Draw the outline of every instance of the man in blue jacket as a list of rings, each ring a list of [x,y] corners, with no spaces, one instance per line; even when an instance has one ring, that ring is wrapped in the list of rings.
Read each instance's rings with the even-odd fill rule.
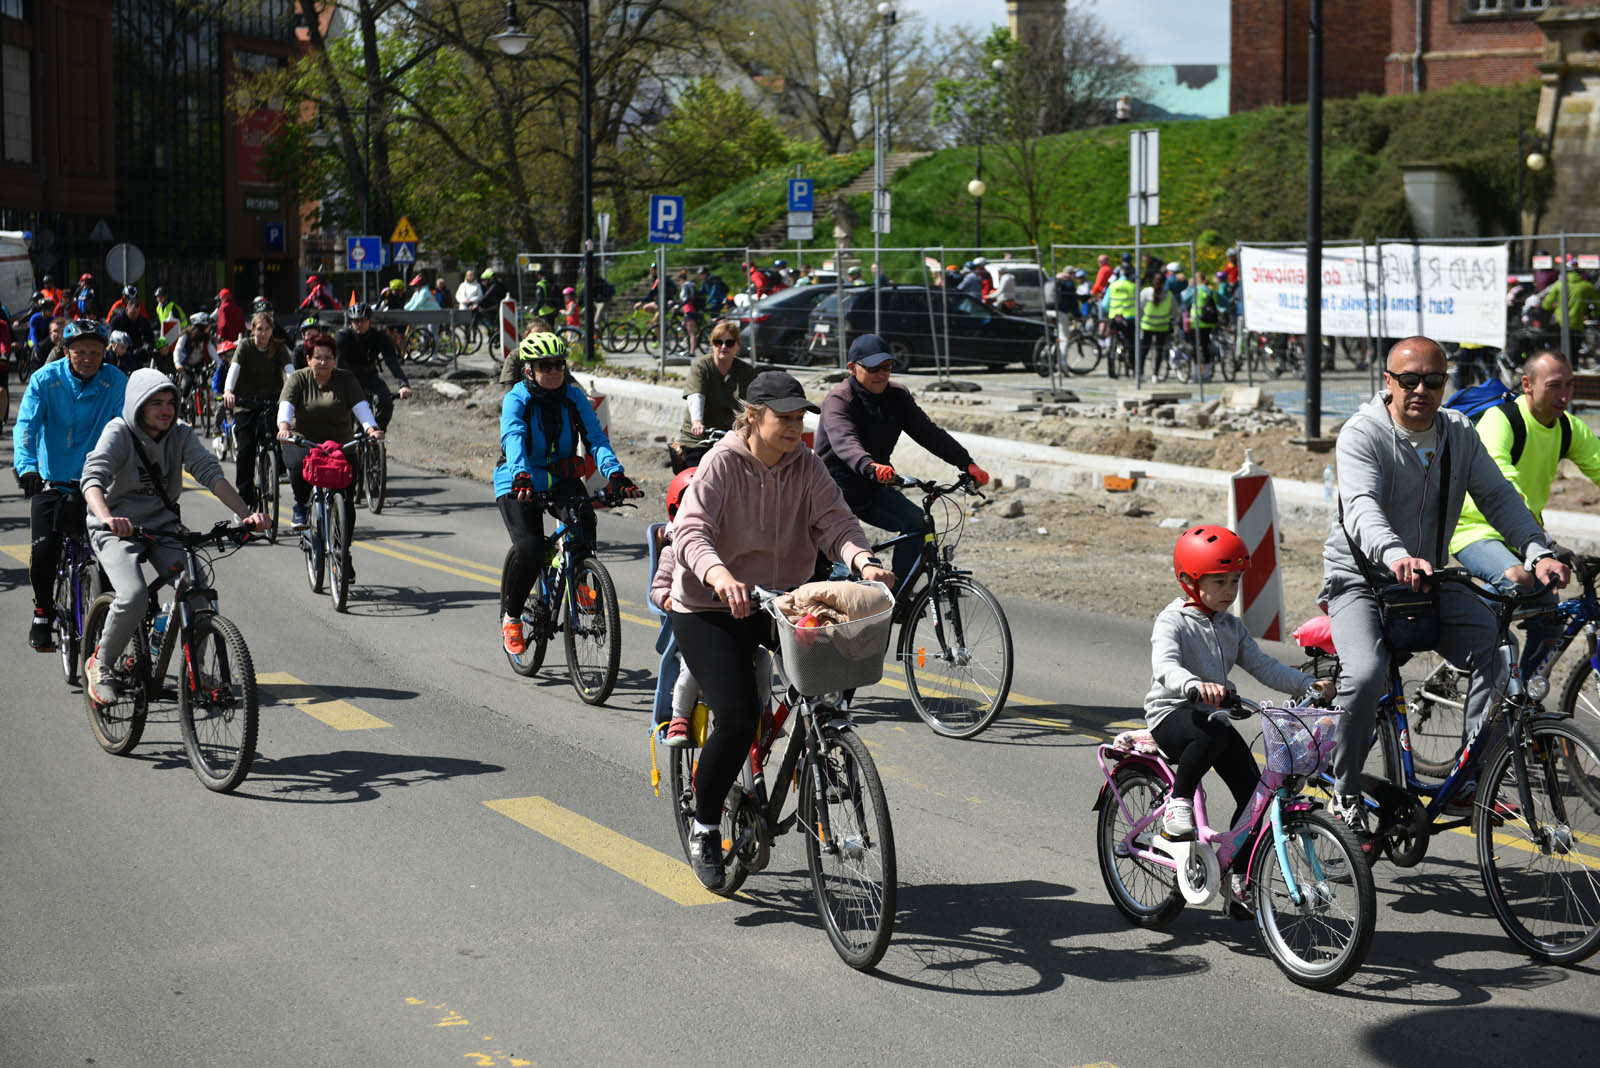
[[[66,325],[62,336],[67,358],[50,362],[30,376],[13,432],[14,472],[26,498],[30,499],[31,550],[29,573],[35,602],[28,640],[35,651],[48,652],[54,649],[51,614],[54,580],[64,538],[85,532],[85,508],[79,485],[85,457],[98,440],[103,428],[122,411],[127,381],[125,373],[104,361],[108,338],[105,326],[95,319],[78,319]]]

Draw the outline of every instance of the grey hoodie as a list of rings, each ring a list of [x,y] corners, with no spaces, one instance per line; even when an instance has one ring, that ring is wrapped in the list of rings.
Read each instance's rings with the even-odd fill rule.
[[[1348,420],[1338,434],[1336,449],[1339,497],[1344,516],[1343,529],[1336,513],[1324,546],[1324,583],[1319,597],[1325,601],[1342,590],[1366,582],[1344,534],[1346,530],[1374,569],[1387,574],[1390,563],[1408,556],[1425,558],[1437,568],[1446,562],[1436,558],[1439,522],[1443,519],[1445,546],[1458,523],[1465,495],[1469,492],[1491,525],[1504,535],[1508,544],[1529,560],[1550,554],[1543,533],[1516,489],[1507,481],[1483,445],[1470,418],[1458,411],[1442,408],[1435,415],[1440,451],[1426,470],[1415,448],[1396,430],[1386,405],[1387,394],[1381,391]],[[1440,489],[1443,450],[1449,450],[1450,486]]]
[[[82,488],[100,487],[113,514],[128,518],[135,526],[158,527],[175,525],[179,519],[168,509],[144,470],[133,443],[136,438],[157,477],[163,479],[168,497],[178,502],[184,468],[203,486],[210,487],[225,476],[219,463],[187,423],[178,421],[157,441],[138,426],[137,411],[159,390],[176,390],[168,376],[150,367],[136,370],[129,378],[121,417],[110,420],[86,458],[82,476]]]
[[[1157,617],[1151,639],[1153,683],[1144,703],[1147,726],[1153,728],[1175,709],[1189,705],[1204,707],[1189,700],[1185,691],[1201,682],[1226,683],[1230,671],[1236,664],[1265,685],[1285,693],[1299,694],[1316,681],[1310,676],[1282,664],[1260,650],[1239,617],[1225,612],[1212,614],[1188,604],[1181,597],[1168,604]]]

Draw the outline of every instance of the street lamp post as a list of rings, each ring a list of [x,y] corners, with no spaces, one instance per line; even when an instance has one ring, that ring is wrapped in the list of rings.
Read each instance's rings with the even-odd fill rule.
[[[592,88],[590,17],[589,0],[578,0],[581,10],[579,22],[580,96],[579,135],[580,139],[582,219],[581,223],[584,338],[584,360],[594,362],[594,292],[595,288],[593,226],[591,110]],[[521,32],[514,0],[507,0],[505,31],[490,37],[505,55],[518,56],[533,42],[533,36]]]
[[[885,0],[877,5],[877,11],[880,17],[882,32],[881,64],[882,68],[881,86],[882,98],[882,151],[887,154],[890,147],[890,118],[889,45],[890,31],[897,19],[897,10],[892,0]]]
[[[981,220],[982,200],[987,188],[982,176],[983,124],[980,118],[978,125],[978,137],[975,176],[967,185],[968,193],[974,197],[975,205],[975,229],[974,256],[982,255]],[[990,65],[996,79],[1005,71],[1005,62],[997,57]],[[992,102],[992,90],[985,103]]]
[[[1524,171],[1542,172],[1547,163],[1544,140],[1534,131],[1524,131],[1519,112],[1517,138],[1517,226],[1519,231],[1527,228],[1524,219]],[[1520,261],[1523,269],[1527,269],[1529,261],[1529,243],[1524,239]]]

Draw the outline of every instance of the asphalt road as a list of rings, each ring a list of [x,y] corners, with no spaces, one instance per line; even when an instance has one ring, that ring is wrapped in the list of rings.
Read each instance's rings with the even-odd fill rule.
[[[155,705],[145,739],[129,758],[108,757],[92,741],[80,692],[64,686],[56,658],[27,652],[26,518],[15,492],[0,497],[1,701],[8,732],[0,763],[0,1066],[698,1064],[780,1057],[787,1063],[1053,1065],[1279,1064],[1591,1063],[1600,1028],[1595,967],[1547,967],[1516,954],[1487,909],[1467,836],[1443,834],[1419,869],[1378,868],[1380,923],[1366,967],[1336,994],[1303,992],[1279,974],[1251,925],[1191,907],[1164,931],[1133,930],[1111,906],[1097,869],[1090,807],[1100,780],[1093,747],[1109,726],[1135,718],[1148,678],[1148,624],[1057,605],[1007,604],[1018,647],[1015,698],[1005,717],[975,741],[944,741],[919,723],[894,676],[864,694],[857,719],[885,778],[899,848],[900,906],[893,943],[875,974],[856,974],[837,960],[816,919],[797,837],[780,838],[772,865],[731,902],[695,893],[667,808],[651,791],[647,729],[655,657],[643,602],[642,526],[656,508],[601,519],[604,554],[625,600],[623,675],[608,708],[584,707],[569,688],[559,657],[534,681],[512,675],[497,645],[496,588],[506,538],[486,487],[397,469],[390,511],[358,517],[357,579],[348,615],[310,592],[294,545],[251,546],[217,565],[222,611],[241,625],[266,690],[258,762],[236,795],[210,795],[187,768],[171,704]],[[185,515],[197,526],[221,515],[217,503],[188,492]]]

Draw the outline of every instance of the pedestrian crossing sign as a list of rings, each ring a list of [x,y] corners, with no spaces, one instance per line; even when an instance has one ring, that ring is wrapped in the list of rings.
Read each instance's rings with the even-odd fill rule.
[[[413,241],[392,243],[392,250],[391,261],[396,264],[414,264],[416,260],[416,245]]]
[[[419,241],[419,237],[407,218],[402,216],[396,226],[390,238],[391,244],[406,243],[414,243]]]

